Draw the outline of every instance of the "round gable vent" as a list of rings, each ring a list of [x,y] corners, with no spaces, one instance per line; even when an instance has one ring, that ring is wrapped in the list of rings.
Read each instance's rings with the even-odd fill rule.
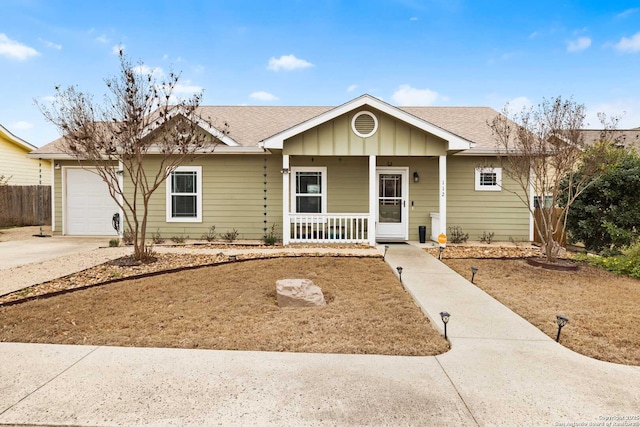
[[[360,137],[365,138],[372,136],[377,131],[378,123],[376,116],[372,113],[368,111],[361,111],[354,116],[352,120],[352,128],[355,134]]]

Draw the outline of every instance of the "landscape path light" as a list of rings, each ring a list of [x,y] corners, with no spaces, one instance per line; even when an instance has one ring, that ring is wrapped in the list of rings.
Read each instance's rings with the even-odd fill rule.
[[[559,342],[560,335],[561,333],[561,329],[568,323],[569,319],[566,317],[561,315],[557,315],[556,318],[557,323],[558,327],[558,331],[556,339],[556,342]]]
[[[471,267],[472,277],[471,276],[471,281],[472,285],[474,283],[474,279],[477,272],[478,272],[478,268],[476,267]]]
[[[402,275],[403,267],[399,266],[398,265],[397,269],[399,276],[400,281],[402,284]]]
[[[444,311],[439,313],[441,314],[440,315],[444,325],[444,335],[445,339],[449,339],[447,337],[447,324],[449,320],[450,316],[450,315],[448,312]]]
[[[389,245],[385,245],[384,248],[383,262],[385,260],[387,252],[389,249]]]

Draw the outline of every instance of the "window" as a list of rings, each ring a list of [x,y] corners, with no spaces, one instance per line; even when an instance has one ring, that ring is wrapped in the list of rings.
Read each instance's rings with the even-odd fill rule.
[[[199,166],[182,166],[175,169],[169,176],[166,181],[166,207],[167,211],[166,218],[166,222],[202,222],[202,168]]]
[[[291,169],[292,207],[295,213],[326,213],[326,167],[319,168],[315,167],[299,167]]]
[[[475,168],[475,191],[501,191],[502,168],[483,167],[481,168]]]
[[[548,208],[552,207],[553,201],[553,196],[551,195],[545,195],[544,198],[544,206],[542,206],[542,200],[543,200],[542,196],[534,196],[534,207],[536,208],[540,208],[545,207],[543,208]]]

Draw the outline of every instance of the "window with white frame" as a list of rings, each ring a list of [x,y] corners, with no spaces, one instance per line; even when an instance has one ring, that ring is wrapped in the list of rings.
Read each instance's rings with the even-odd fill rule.
[[[292,181],[291,186],[292,198],[291,205],[295,213],[326,213],[327,200],[326,195],[326,167],[295,167],[291,169],[291,177]]]
[[[486,167],[475,168],[475,191],[501,191],[502,181],[502,168]]]
[[[201,166],[179,166],[169,175],[166,181],[166,222],[202,222],[202,170]]]

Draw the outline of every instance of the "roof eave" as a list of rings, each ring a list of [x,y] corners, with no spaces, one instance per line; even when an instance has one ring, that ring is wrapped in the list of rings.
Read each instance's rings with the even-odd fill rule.
[[[235,147],[242,146],[239,143],[225,133],[221,131],[196,114],[192,114],[195,118],[194,122],[200,127],[228,146]],[[181,115],[186,118],[187,116],[183,108],[175,107],[168,112],[167,116],[170,119],[178,115]],[[151,122],[142,132],[143,137],[149,134],[160,126],[154,122]]]
[[[0,132],[4,133],[9,140],[10,141],[24,149],[28,151],[32,151],[36,149],[37,149],[37,147],[18,137],[12,133],[7,129],[4,126],[0,125]]]

